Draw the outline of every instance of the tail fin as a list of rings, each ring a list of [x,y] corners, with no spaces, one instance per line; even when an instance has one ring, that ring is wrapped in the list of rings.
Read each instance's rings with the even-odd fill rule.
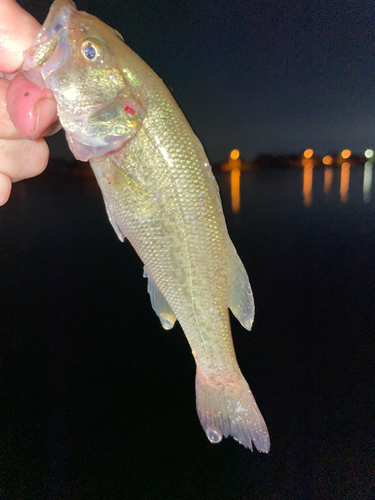
[[[239,371],[239,376],[235,383],[231,382],[225,384],[221,381],[217,382],[207,378],[197,368],[196,383],[196,390],[197,412],[202,426],[209,440],[213,443],[221,442],[223,436],[231,436],[247,448],[253,449],[252,442],[260,452],[268,453],[270,447],[270,442],[267,427],[244,376]]]

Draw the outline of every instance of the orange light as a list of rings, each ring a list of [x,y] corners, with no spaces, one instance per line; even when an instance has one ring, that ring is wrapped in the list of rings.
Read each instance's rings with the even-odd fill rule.
[[[351,155],[351,151],[352,150],[346,149],[342,151],[341,155],[343,159],[348,159]]]
[[[308,159],[312,157],[313,155],[313,150],[311,149],[306,149],[303,154],[304,157]]]
[[[230,159],[235,160],[237,160],[239,158],[240,154],[239,150],[235,149],[236,150],[232,150],[230,154]]]
[[[323,159],[322,161],[324,165],[331,165],[333,162],[333,157],[330,155],[326,155]]]

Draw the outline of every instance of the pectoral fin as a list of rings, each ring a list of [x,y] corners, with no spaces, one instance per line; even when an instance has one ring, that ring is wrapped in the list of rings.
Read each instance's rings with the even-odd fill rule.
[[[167,301],[158,288],[145,267],[144,270],[144,277],[148,277],[148,293],[150,294],[152,306],[154,310],[158,316],[164,329],[168,330],[173,328],[174,324],[176,320],[176,316],[169,305]]]
[[[253,295],[248,276],[244,266],[238,255],[232,242],[230,240],[229,249],[229,257],[228,261],[229,271],[229,306],[231,310],[240,323],[248,330],[251,330],[254,317],[254,302]]]
[[[116,234],[121,242],[124,242],[125,238],[124,234],[123,233],[119,227],[109,208],[109,206],[106,200],[104,198],[104,201],[108,217],[111,224]]]

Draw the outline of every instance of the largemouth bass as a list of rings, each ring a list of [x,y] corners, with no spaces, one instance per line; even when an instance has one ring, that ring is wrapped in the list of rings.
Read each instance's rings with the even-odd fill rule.
[[[55,0],[34,45],[24,53],[23,72],[32,82],[52,90],[58,105],[58,114],[72,152],[78,160],[89,160],[102,192],[109,219],[120,240],[129,239],[144,264],[152,305],[165,329],[171,329],[178,318],[190,345],[196,364],[196,399],[198,416],[208,438],[213,443],[220,442],[223,436],[230,436],[252,450],[252,442],[261,452],[268,452],[270,447],[267,427],[237,363],[232,340],[228,306],[244,327],[250,330],[254,314],[253,296],[246,271],[227,232],[218,187],[202,145],[193,132],[186,119],[163,82],[144,61],[125,44],[120,34],[93,16],[78,10],[71,0]]]

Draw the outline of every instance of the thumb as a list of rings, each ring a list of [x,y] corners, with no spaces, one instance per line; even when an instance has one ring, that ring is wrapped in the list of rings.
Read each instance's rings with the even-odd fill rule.
[[[43,89],[29,82],[23,75],[19,74],[13,79],[9,85],[7,93],[7,107],[11,120],[19,131],[25,138],[34,139],[42,135],[45,130],[58,120],[57,113],[57,106],[52,94],[48,89]],[[55,131],[49,131],[49,133],[55,132],[60,128],[58,124]]]

